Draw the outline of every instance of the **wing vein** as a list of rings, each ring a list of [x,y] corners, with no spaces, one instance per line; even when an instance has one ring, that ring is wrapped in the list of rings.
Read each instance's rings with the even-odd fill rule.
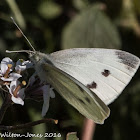
[[[125,72],[121,70],[116,68],[116,67],[111,66],[108,64],[101,63],[103,62],[88,60],[94,63],[96,62],[102,64],[103,65],[107,65],[107,66],[117,70],[125,74],[130,77],[132,76],[130,75]],[[57,63],[73,66],[78,67],[80,66],[81,67],[88,67],[84,65],[75,65],[68,63],[56,61],[54,62]],[[120,64],[121,64],[121,63],[120,62]]]

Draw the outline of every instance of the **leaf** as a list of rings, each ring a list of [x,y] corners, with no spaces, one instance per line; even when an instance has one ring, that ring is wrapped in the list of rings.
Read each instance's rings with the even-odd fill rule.
[[[140,36],[140,27],[138,19],[137,20],[136,10],[137,10],[139,9],[134,9],[134,5],[138,5],[140,4],[136,1],[127,0],[123,0],[121,13],[120,16],[119,20],[118,20],[120,25],[125,27],[126,28],[132,29],[136,34],[136,35]]]
[[[134,0],[133,3],[134,3],[134,7],[135,9],[134,10],[138,12],[139,16],[140,14],[140,1],[138,0]]]
[[[62,35],[62,47],[63,49],[74,48],[112,48],[119,49],[121,45],[121,42],[116,28],[105,14],[99,9],[101,9],[101,5],[97,4],[95,6],[95,4],[90,7],[87,8],[89,9],[84,10],[71,21],[66,27]]]
[[[79,140],[79,138],[77,136],[77,132],[71,132],[67,134],[66,139],[67,140]]]
[[[74,0],[72,1],[74,6],[74,7],[78,9],[79,10],[83,10],[84,9],[89,5],[89,1],[87,0]]]
[[[61,6],[52,1],[45,1],[43,2],[39,5],[38,10],[41,16],[45,18],[50,19],[55,18],[61,14],[62,10]]]

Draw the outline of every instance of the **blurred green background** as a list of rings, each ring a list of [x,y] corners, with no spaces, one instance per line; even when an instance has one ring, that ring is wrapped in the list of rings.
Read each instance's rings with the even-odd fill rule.
[[[7,56],[16,61],[19,57],[28,60],[28,56],[24,54],[6,54],[4,50],[14,50],[29,49],[29,45],[21,35],[9,17],[13,16],[20,27],[35,47],[36,50],[45,53],[49,53],[63,49],[80,47],[87,48],[112,48],[124,50],[134,54],[140,57],[140,0],[64,0],[0,0],[0,58]],[[94,139],[99,140],[132,140],[140,140],[140,71],[138,71],[131,82],[123,92],[123,94],[113,103],[109,106],[111,110],[110,117],[106,120],[104,125],[97,125],[95,132]],[[61,133],[62,137],[60,138],[51,138],[55,140],[63,140],[68,132],[78,132],[79,137],[81,134],[84,117],[80,114],[61,97],[56,92],[56,98],[50,100],[50,107],[46,117],[60,120],[58,124],[49,123],[43,124],[24,130],[13,131],[16,133],[26,134],[26,132],[35,133],[35,134],[49,132]],[[30,100],[26,100],[24,106],[14,105],[7,110],[2,124],[9,125],[20,124],[41,119],[41,114],[42,102],[37,102]],[[37,138],[25,138],[30,140],[39,139]],[[2,140],[6,140],[9,138],[0,138]],[[15,140],[18,138],[12,138]],[[24,137],[19,139],[25,139]]]

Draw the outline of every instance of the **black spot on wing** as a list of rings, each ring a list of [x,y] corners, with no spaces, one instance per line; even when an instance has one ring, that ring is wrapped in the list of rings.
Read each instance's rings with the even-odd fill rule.
[[[110,75],[110,71],[105,69],[104,70],[102,73],[103,76],[108,77]]]
[[[122,63],[126,65],[128,70],[131,70],[131,68],[136,68],[137,64],[139,63],[139,59],[135,56],[131,54],[121,51],[117,51],[115,52],[118,57],[121,61]]]
[[[90,99],[87,97],[85,97],[85,100],[89,103],[91,103]]]
[[[90,84],[87,84],[88,89],[89,88],[92,88],[93,89],[97,87],[97,85],[94,81]]]
[[[82,99],[78,98],[76,99],[81,103],[85,105],[85,103]]]
[[[81,99],[73,94],[70,95],[74,97],[72,98],[75,99],[79,102],[84,105],[86,105],[86,103]]]

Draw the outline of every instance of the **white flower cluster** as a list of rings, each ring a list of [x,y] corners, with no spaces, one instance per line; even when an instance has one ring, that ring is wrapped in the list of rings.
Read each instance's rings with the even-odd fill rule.
[[[11,96],[11,99],[14,103],[24,105],[25,93],[25,89],[29,86],[33,86],[33,85],[36,80],[34,73],[31,77],[30,76],[29,83],[27,87],[25,88],[21,88],[26,85],[26,82],[24,81],[20,82],[19,80],[22,76],[21,72],[29,68],[32,68],[33,64],[28,60],[29,61],[25,61],[21,59],[19,59],[14,65],[14,63],[10,58],[6,57],[7,58],[2,59],[0,66],[0,83],[2,86],[6,86]],[[39,89],[43,95],[43,99],[44,103],[42,109],[42,116],[45,116],[46,112],[47,112],[49,107],[49,103],[50,97],[53,98],[55,97],[55,95],[52,89],[51,87],[50,89],[50,85],[46,84],[47,85],[42,84],[38,84],[39,88],[38,86],[37,90]]]
[[[21,90],[21,84],[18,80],[18,79],[23,76],[19,73],[27,68],[27,65],[29,68],[29,65],[32,66],[32,63],[29,61],[18,60],[15,67],[15,72],[13,72],[14,68],[14,64],[12,60],[10,58],[6,57],[7,58],[2,59],[0,66],[1,67],[0,74],[0,80],[3,81],[3,85],[6,85],[7,89],[8,88],[10,95],[11,93],[11,98],[14,103],[24,105],[24,100],[23,102],[24,96],[24,92],[25,88],[22,88]],[[24,81],[23,84],[26,84]]]

